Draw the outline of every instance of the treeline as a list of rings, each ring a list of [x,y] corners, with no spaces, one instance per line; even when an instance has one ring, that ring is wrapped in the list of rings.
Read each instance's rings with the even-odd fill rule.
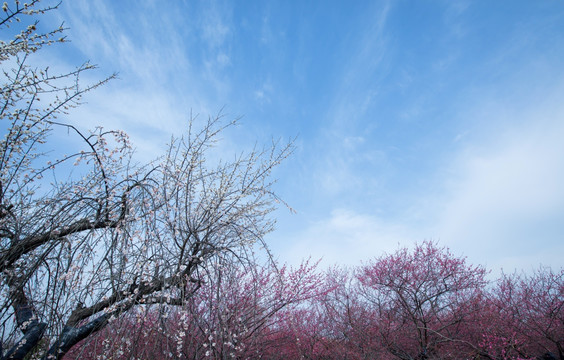
[[[307,262],[297,269],[277,268],[273,265],[232,267],[233,263],[218,263],[202,282],[200,290],[181,307],[161,306],[140,307],[134,312],[113,322],[104,330],[75,347],[65,358],[97,359],[101,358],[128,359],[394,359],[564,359],[564,268],[557,271],[543,267],[531,274],[502,275],[497,281],[486,281],[487,270],[480,266],[473,266],[433,242],[424,242],[411,250],[403,248],[392,254],[384,255],[364,265],[353,268],[334,268],[322,273]]]

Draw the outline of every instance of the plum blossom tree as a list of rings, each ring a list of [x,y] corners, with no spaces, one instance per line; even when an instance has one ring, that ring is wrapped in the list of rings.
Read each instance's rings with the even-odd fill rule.
[[[379,339],[378,332],[379,327],[378,320],[370,310],[370,306],[361,295],[361,287],[355,275],[354,269],[332,268],[328,270],[327,280],[332,291],[318,301],[316,309],[321,323],[317,326],[323,328],[325,345],[336,358],[349,359],[363,359],[382,358],[382,350]]]
[[[529,274],[505,274],[498,280],[489,297],[490,310],[486,318],[482,320],[483,338],[482,342],[483,352],[489,354],[491,358],[533,358],[546,354],[547,358],[564,359],[564,269],[556,271],[546,267],[542,267]]]
[[[446,249],[437,247],[435,243],[427,241],[417,245],[411,253],[407,248],[400,249],[396,252],[379,258],[361,268],[358,278],[363,286],[362,295],[370,302],[378,320],[380,338],[384,347],[396,358],[405,359],[461,358],[460,345],[464,345],[463,338],[464,323],[478,310],[474,305],[486,286],[485,273],[484,268],[467,265],[464,259],[455,257]]]
[[[279,267],[271,263],[262,266],[250,264],[246,266],[234,267],[224,263],[219,263],[212,268],[202,289],[190,304],[182,309],[190,315],[199,328],[195,333],[206,339],[204,345],[212,358],[251,358],[266,354],[279,347],[278,334],[287,312],[306,301],[319,296],[325,292],[323,275],[315,271],[316,264],[311,265],[306,261],[296,268]]]
[[[272,359],[286,344],[281,336],[284,332],[284,325],[288,312],[292,312],[305,301],[323,295],[323,276],[315,271],[315,267],[305,262],[297,268],[278,267],[271,263],[260,265],[252,263],[233,267],[231,261],[226,262],[222,259],[208,269],[209,273],[203,278],[201,289],[180,307],[165,305],[152,306],[144,311],[138,311],[111,324],[96,336],[75,347],[69,354],[71,358],[91,359],[111,357],[118,359],[141,358],[145,359],[210,358],[219,359],[267,357]]]
[[[54,73],[48,68],[33,67],[37,55],[45,46],[65,42],[64,27],[41,32],[37,19],[44,13],[58,9],[58,4],[43,6],[36,0],[24,4],[16,0],[3,5],[0,14],[0,28],[9,40],[0,42],[0,62],[2,66],[0,116],[3,135],[0,144],[0,327],[2,333],[0,355],[4,359],[43,358],[59,359],[79,342],[135,308],[157,304],[182,305],[199,291],[207,268],[214,265],[217,258],[244,259],[249,248],[274,227],[269,215],[279,200],[271,189],[270,173],[290,153],[293,146],[273,144],[270,148],[253,150],[230,161],[209,162],[206,157],[221,132],[232,123],[222,124],[220,115],[199,124],[190,117],[186,135],[172,140],[165,155],[146,165],[138,165],[132,160],[133,152],[125,133],[97,128],[87,131],[79,121],[71,122],[68,112],[80,103],[83,95],[108,81],[114,76],[83,87],[80,80],[84,73],[93,69],[93,65],[86,63],[66,73]],[[67,144],[63,154],[60,144],[61,136]]]

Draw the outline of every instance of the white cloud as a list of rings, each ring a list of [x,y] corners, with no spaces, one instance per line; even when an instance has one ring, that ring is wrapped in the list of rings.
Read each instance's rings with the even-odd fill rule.
[[[217,5],[215,4],[206,9],[205,13],[201,20],[202,34],[203,39],[208,42],[208,46],[215,48],[220,47],[224,44],[230,32],[230,29],[225,20],[224,15],[219,9]]]
[[[230,60],[229,56],[224,53],[219,53],[217,56],[216,60],[218,64],[220,67],[224,67],[230,64]]]
[[[267,45],[271,43],[273,39],[273,36],[272,31],[270,27],[270,20],[268,16],[264,16],[262,19],[262,25],[260,33],[260,42],[265,45]]]
[[[562,261],[560,255],[564,250],[564,163],[564,107],[553,104],[545,108],[533,106],[528,114],[513,114],[516,125],[494,136],[488,136],[489,140],[480,146],[474,145],[455,157],[449,171],[452,176],[445,181],[446,192],[437,212],[437,223],[432,230],[455,250],[466,253],[474,263],[484,263],[494,270],[503,267],[510,271],[514,268],[527,268],[541,264],[559,266]]]
[[[401,225],[384,221],[373,215],[359,213],[349,209],[334,209],[328,217],[311,223],[301,231],[296,234],[284,234],[285,238],[291,237],[291,242],[285,242],[284,247],[276,251],[281,254],[281,260],[297,264],[304,258],[310,256],[315,260],[323,258],[321,265],[326,267],[336,264],[352,266],[381,255],[385,252],[391,252],[398,248],[398,244],[403,244],[415,240],[406,228]],[[275,238],[273,244],[277,243]]]
[[[261,104],[267,104],[271,103],[272,99],[271,98],[274,91],[274,89],[271,81],[269,77],[268,79],[264,81],[260,87],[256,90],[254,92],[254,98]]]

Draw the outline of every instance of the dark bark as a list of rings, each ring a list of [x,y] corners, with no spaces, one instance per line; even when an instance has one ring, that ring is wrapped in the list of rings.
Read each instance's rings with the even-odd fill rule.
[[[46,354],[42,358],[43,360],[60,359],[75,345],[92,334],[104,328],[107,324],[112,315],[113,314],[105,314],[80,327],[73,327],[65,326],[57,341],[53,344]]]
[[[23,360],[36,346],[42,338],[47,325],[44,323],[40,323],[36,321],[34,324],[29,326],[29,330],[25,333],[22,339],[15,345],[10,349],[2,359],[11,360]]]
[[[116,221],[105,220],[101,220],[93,222],[87,219],[83,219],[75,222],[56,231],[50,231],[42,234],[31,236],[17,241],[8,249],[3,252],[0,257],[0,272],[1,272],[12,267],[12,265],[24,255],[32,251],[42,245],[52,240],[60,240],[67,236],[89,230],[113,228],[117,226],[120,219]]]
[[[2,359],[10,359],[11,360],[22,359],[33,350],[43,337],[47,324],[40,322],[35,314],[33,309],[30,305],[26,296],[23,290],[20,286],[17,286],[13,294],[13,305],[15,312],[17,325],[24,335],[15,345],[10,348]],[[18,279],[10,279],[12,287],[17,280]]]

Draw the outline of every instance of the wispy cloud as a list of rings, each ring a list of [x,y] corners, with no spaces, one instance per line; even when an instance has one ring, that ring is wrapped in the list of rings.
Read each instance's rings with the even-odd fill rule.
[[[71,29],[72,46],[81,52],[83,57],[99,64],[103,73],[118,72],[118,79],[102,89],[87,96],[88,105],[80,107],[73,114],[72,119],[80,119],[80,124],[86,127],[101,125],[107,128],[119,128],[128,131],[141,157],[154,157],[173,134],[177,136],[182,134],[191,112],[205,116],[216,114],[223,105],[218,94],[230,87],[226,80],[217,74],[229,64],[227,37],[230,32],[218,7],[210,7],[205,13],[196,30],[179,12],[189,13],[189,8],[180,8],[176,11],[154,11],[155,2],[138,3],[136,10],[128,13],[117,13],[109,2],[72,1],[64,4],[64,10],[60,15]],[[207,54],[202,59],[199,47],[199,38],[207,45]],[[99,71],[86,81],[94,81],[96,76],[101,76]],[[205,63],[206,72],[201,71],[201,60]],[[153,13],[154,17],[140,16],[145,13]]]
[[[361,37],[355,38],[347,38],[342,50],[348,53],[345,61],[339,68],[335,68],[332,75],[335,79],[333,88],[327,90],[331,97],[327,105],[327,111],[322,114],[323,120],[320,124],[319,131],[312,150],[313,176],[315,184],[319,184],[328,194],[335,196],[358,189],[370,188],[373,184],[373,180],[366,176],[366,169],[383,165],[386,156],[381,150],[365,144],[365,137],[375,129],[375,119],[369,112],[377,95],[378,81],[386,71],[385,58],[387,42],[385,27],[390,7],[387,3],[372,7],[365,13],[359,24]]]

